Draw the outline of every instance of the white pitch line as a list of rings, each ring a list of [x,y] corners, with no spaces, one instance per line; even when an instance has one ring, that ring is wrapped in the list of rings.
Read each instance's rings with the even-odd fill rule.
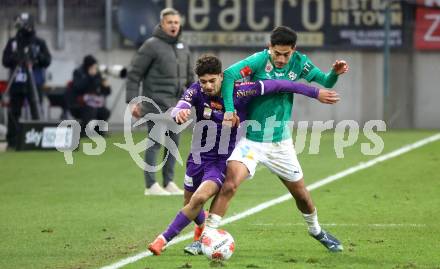
[[[399,227],[406,228],[425,228],[429,225],[424,224],[408,223],[375,223],[367,224],[347,223],[320,223],[321,226],[328,227],[332,226],[333,227],[341,226],[342,227],[364,227],[387,228],[401,228]],[[273,227],[277,226],[281,227],[298,226],[302,226],[306,227],[306,223],[302,222],[303,223],[259,223],[251,224],[249,225],[258,226],[269,226]]]
[[[318,181],[308,186],[307,189],[311,191],[351,174],[370,167],[418,148],[430,143],[440,140],[440,132],[438,134],[428,137],[411,144],[404,146],[389,153],[377,157],[369,161],[364,162]],[[224,225],[241,219],[259,212],[269,207],[276,205],[285,201],[291,199],[291,195],[288,193],[272,200],[267,201],[233,216],[224,219],[220,225]],[[146,251],[124,259],[110,265],[102,267],[101,269],[117,269],[129,264],[133,263],[139,260],[152,255],[152,252]],[[177,237],[166,246],[168,247],[191,238],[193,235],[191,232],[184,235]]]

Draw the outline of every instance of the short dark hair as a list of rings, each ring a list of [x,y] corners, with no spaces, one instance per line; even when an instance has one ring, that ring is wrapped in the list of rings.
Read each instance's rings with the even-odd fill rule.
[[[94,56],[90,55],[86,55],[83,59],[83,65],[86,70],[95,64],[97,64],[97,60]]]
[[[271,33],[270,40],[272,46],[279,45],[289,45],[293,47],[296,45],[297,38],[297,34],[294,30],[289,27],[285,26],[279,26],[275,28],[274,28]]]
[[[220,59],[213,55],[203,55],[197,59],[194,71],[199,77],[208,74],[218,74],[222,73],[222,64],[220,60]]]

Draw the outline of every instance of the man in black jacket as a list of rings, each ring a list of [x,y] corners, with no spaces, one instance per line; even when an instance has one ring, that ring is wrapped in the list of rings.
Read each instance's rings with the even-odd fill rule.
[[[110,116],[110,111],[105,106],[105,98],[111,93],[111,89],[106,79],[104,79],[98,69],[97,60],[91,55],[86,55],[81,66],[74,70],[72,84],[69,90],[68,99],[69,106],[72,116],[81,120],[81,133],[84,135],[86,125],[92,120],[102,120],[107,121]]]
[[[160,18],[160,24],[155,27],[152,37],[146,40],[133,57],[128,73],[127,80],[126,99],[127,103],[139,95],[139,86],[142,81],[142,95],[153,100],[163,112],[174,106],[177,102],[184,89],[193,82],[192,62],[190,52],[186,44],[179,40],[181,32],[180,15],[175,9],[167,8],[161,11]],[[180,195],[184,192],[173,183],[175,159],[170,153],[163,167],[163,188],[155,181],[155,172],[144,171],[146,188],[144,194],[147,195],[166,195],[175,194]],[[147,148],[145,154],[145,162],[151,166],[156,166],[156,160],[161,145],[154,140],[154,146]],[[142,105],[137,105],[132,108],[132,115],[138,118],[147,113],[160,113],[152,104],[144,104]],[[178,145],[179,135],[171,132],[167,133],[177,146]],[[155,123],[149,122],[147,125],[149,133]],[[165,124],[157,121],[156,124]],[[167,148],[164,153],[167,154]]]
[[[32,119],[39,119],[39,113],[38,108],[39,104],[38,99],[41,103],[42,91],[42,87],[45,81],[45,70],[50,64],[51,60],[51,56],[44,40],[36,36],[32,17],[27,13],[23,13],[16,17],[15,23],[17,28],[16,36],[9,39],[5,48],[4,47],[2,62],[3,66],[10,70],[10,78],[12,82],[9,92],[10,100],[10,109],[8,115],[8,131],[7,135],[8,147],[15,147],[17,142],[17,135],[19,127],[19,119],[21,115],[21,108],[26,99],[30,107]],[[32,76],[34,80],[38,96],[34,96],[32,85]],[[13,78],[14,70],[16,75]]]

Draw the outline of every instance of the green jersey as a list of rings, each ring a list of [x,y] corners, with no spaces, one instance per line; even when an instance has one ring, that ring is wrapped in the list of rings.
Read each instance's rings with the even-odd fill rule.
[[[276,68],[272,62],[269,50],[266,49],[232,65],[224,71],[224,80],[222,84],[222,94],[226,111],[234,111],[232,95],[234,83],[239,80],[248,80],[253,81],[271,79],[282,79],[295,81],[302,78],[309,82],[314,81],[328,88],[333,87],[337,80],[338,75],[333,70],[326,74],[314,65],[307,56],[295,51],[292,55],[288,63],[282,68]],[[248,106],[248,120],[255,120],[261,125],[261,129],[257,130],[249,125],[246,135],[248,139],[259,142],[277,142],[291,137],[291,133],[287,125],[291,118],[291,113],[293,105],[293,94],[289,93],[281,93],[270,95],[255,97]]]

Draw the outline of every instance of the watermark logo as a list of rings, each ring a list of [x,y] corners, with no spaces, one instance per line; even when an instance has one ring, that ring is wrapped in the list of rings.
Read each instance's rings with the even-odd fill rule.
[[[170,110],[164,113],[156,103],[150,98],[143,96],[138,96],[132,100],[127,106],[124,113],[124,135],[125,143],[112,143],[116,146],[127,151],[137,166],[149,172],[157,172],[163,167],[170,154],[174,157],[179,164],[183,166],[183,161],[177,146],[175,142],[170,137],[169,133],[179,134],[192,123],[192,119],[184,124],[179,125],[173,120],[170,114]],[[95,120],[88,123],[86,127],[86,135],[96,144],[95,148],[92,143],[83,143],[83,150],[86,155],[99,155],[105,152],[106,146],[106,142],[104,138],[96,133],[95,129],[96,125],[100,131],[108,131],[108,123],[101,120]],[[57,147],[57,150],[64,153],[64,157],[67,164],[73,164],[73,151],[78,148],[79,144],[81,128],[79,123],[75,120],[66,120],[61,122],[58,128],[72,128],[72,142],[70,147]],[[161,163],[157,165],[151,165],[145,162],[139,154],[155,145],[155,143],[158,143],[167,149],[167,154]],[[148,113],[132,125],[132,120],[131,107],[143,103],[149,103],[158,110],[158,114],[152,113]],[[147,137],[136,144],[133,139],[132,128],[139,126],[148,122],[152,122],[152,127]]]
[[[170,154],[176,159],[179,164],[183,165],[182,158],[175,142],[170,137],[170,131],[177,135],[184,130],[187,126],[191,124],[192,120],[190,120],[184,124],[179,125],[171,118],[171,109],[164,113],[163,113],[159,106],[150,98],[142,96],[138,96],[129,102],[124,114],[124,132],[125,144],[115,143],[113,144],[128,152],[135,163],[142,169],[149,172],[156,172],[164,166]],[[140,155],[140,153],[152,147],[156,142],[166,148],[166,155],[161,163],[153,166],[145,162]],[[131,121],[132,117],[130,107],[136,105],[140,104],[143,102],[150,103],[158,110],[159,114],[148,113],[140,119],[132,126]],[[136,145],[133,140],[132,127],[136,127],[146,123],[151,120],[154,124],[149,133],[149,136],[144,139]]]
[[[171,114],[172,108],[165,112],[151,99],[142,95],[133,99],[127,106],[124,113],[124,137],[125,143],[114,143],[114,145],[126,151],[138,167],[148,172],[156,172],[163,168],[168,158],[173,157],[182,166],[184,164],[177,145],[171,137],[171,133],[178,135],[193,122],[192,118],[180,125],[175,122]],[[264,124],[254,120],[247,120],[241,123],[241,127],[233,134],[232,129],[212,120],[199,119],[194,125],[191,146],[191,152],[194,162],[198,164],[202,163],[203,157],[208,154],[211,158],[216,155],[226,156],[247,131],[262,131],[263,142],[271,142],[278,128],[291,133],[296,122],[290,121],[277,121],[275,116],[267,118]],[[319,154],[322,133],[326,130],[334,130],[333,137],[333,148],[337,158],[345,158],[344,152],[346,148],[354,146],[358,140],[361,127],[355,120],[344,120],[337,123],[333,120],[327,121],[313,121],[310,127],[308,121],[298,121],[294,145],[297,154],[302,153],[305,148],[309,130],[311,130],[309,143],[308,154]],[[378,155],[384,150],[384,143],[382,138],[376,133],[386,131],[386,123],[381,120],[370,120],[364,124],[362,131],[366,141],[360,144],[360,151],[365,155]],[[83,152],[87,155],[99,155],[105,152],[106,146],[106,140],[95,132],[95,126],[101,131],[108,131],[108,122],[97,120],[88,123],[85,134],[95,143],[83,142]],[[69,147],[61,146],[56,149],[64,153],[64,157],[67,164],[73,164],[73,151],[78,148],[79,144],[81,128],[79,123],[74,120],[67,120],[58,125],[56,141],[62,141],[64,132],[58,131],[71,128],[70,136],[72,140]],[[148,164],[140,154],[158,144],[166,148],[166,155],[160,163],[156,165]],[[147,103],[156,109],[159,113],[148,113],[133,123],[131,107]],[[132,128],[145,124],[149,127],[149,135],[136,144],[133,138]],[[37,140],[32,136],[32,141]],[[64,145],[69,143],[58,143]]]

